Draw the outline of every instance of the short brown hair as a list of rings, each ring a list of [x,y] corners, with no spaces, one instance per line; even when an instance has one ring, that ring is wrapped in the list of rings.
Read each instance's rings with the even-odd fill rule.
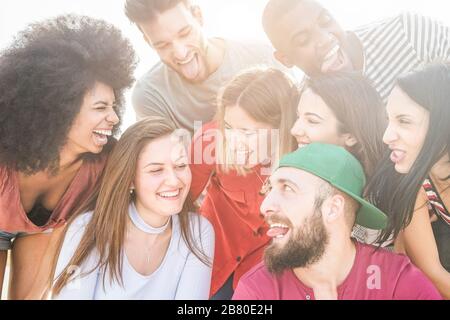
[[[184,4],[189,8],[191,4],[192,0],[126,0],[125,7],[125,13],[130,21],[136,24],[154,19],[158,14],[163,12],[174,7],[180,3]]]

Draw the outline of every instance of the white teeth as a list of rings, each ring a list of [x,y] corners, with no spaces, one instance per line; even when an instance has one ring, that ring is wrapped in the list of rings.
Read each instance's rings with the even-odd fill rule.
[[[302,148],[307,146],[309,144],[298,144],[298,148]]]
[[[175,197],[179,195],[180,191],[179,188],[178,190],[170,192],[164,192],[158,193],[159,196],[168,198],[173,197]]]
[[[338,51],[340,49],[339,45],[335,45],[329,52],[325,57],[324,60],[327,60],[334,56]]]
[[[112,131],[110,130],[94,130],[93,132],[101,135],[110,136],[112,135]]]
[[[270,224],[270,228],[289,228],[289,227],[283,224],[277,223],[273,224]]]

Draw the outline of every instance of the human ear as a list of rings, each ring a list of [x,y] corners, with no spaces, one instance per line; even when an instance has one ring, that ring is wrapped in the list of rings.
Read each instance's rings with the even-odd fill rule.
[[[345,134],[344,137],[344,142],[347,147],[351,147],[355,146],[358,142],[356,138],[353,135],[349,134]]]
[[[202,13],[201,8],[197,5],[192,5],[190,8],[190,10],[193,16],[198,22],[202,27],[204,23],[204,22]]]
[[[324,217],[326,222],[328,223],[332,223],[341,217],[344,213],[344,209],[345,201],[344,197],[338,194],[335,194],[327,200],[324,204],[322,211]]]

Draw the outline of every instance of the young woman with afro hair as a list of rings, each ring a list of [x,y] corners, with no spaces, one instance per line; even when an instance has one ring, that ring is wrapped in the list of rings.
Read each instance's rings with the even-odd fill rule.
[[[11,272],[9,298],[20,299],[29,297],[31,289],[46,281],[45,257],[52,253],[52,248],[66,221],[77,208],[98,186],[107,156],[119,127],[123,105],[124,90],[132,85],[136,62],[134,50],[118,29],[103,21],[81,16],[66,15],[30,25],[16,36],[11,45],[0,53],[0,294],[2,286],[7,259],[7,250],[11,250]]]

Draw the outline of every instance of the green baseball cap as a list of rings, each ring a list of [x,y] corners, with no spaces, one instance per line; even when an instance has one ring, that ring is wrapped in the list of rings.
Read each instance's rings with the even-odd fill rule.
[[[363,169],[359,161],[350,153],[342,147],[334,145],[319,143],[312,143],[282,157],[278,168],[285,167],[291,167],[306,171],[328,182],[334,187],[347,194],[361,204],[361,206],[357,214],[356,223],[365,227],[373,229],[382,229],[386,227],[387,221],[387,217],[383,212],[361,197],[363,192],[366,181]]]

